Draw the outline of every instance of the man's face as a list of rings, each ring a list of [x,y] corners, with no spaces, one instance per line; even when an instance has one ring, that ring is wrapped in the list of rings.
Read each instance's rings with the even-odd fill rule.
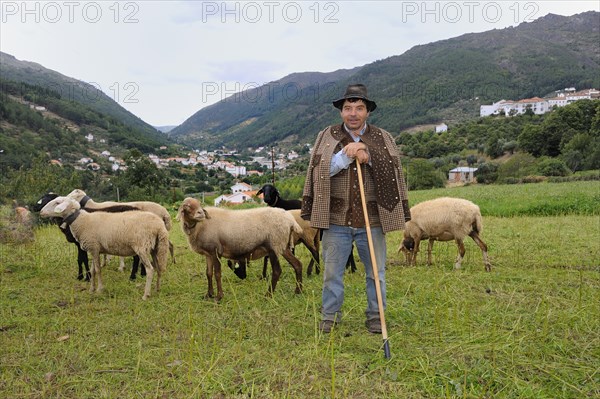
[[[357,100],[353,102],[346,100],[343,105],[341,112],[341,116],[343,121],[349,129],[354,131],[359,129],[363,126],[366,121],[369,114],[366,103],[362,100]]]

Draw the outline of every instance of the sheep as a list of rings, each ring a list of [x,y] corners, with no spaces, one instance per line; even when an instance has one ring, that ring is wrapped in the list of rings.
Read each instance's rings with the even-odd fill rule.
[[[188,240],[190,248],[206,258],[206,271],[208,283],[206,298],[214,298],[213,283],[212,279],[214,274],[217,287],[216,301],[220,301],[223,296],[220,257],[238,261],[250,258],[255,259],[260,256],[268,255],[271,261],[272,269],[271,283],[267,295],[272,295],[275,289],[282,270],[277,256],[283,255],[291,264],[295,271],[296,279],[296,293],[302,293],[302,264],[291,252],[290,246],[293,242],[292,234],[302,234],[302,229],[294,219],[292,215],[281,209],[275,208],[257,208],[242,210],[231,210],[212,207],[203,208],[197,199],[188,197],[182,203],[178,211],[177,220],[181,221],[181,227]]]
[[[93,262],[91,276],[90,293],[103,291],[101,275],[100,254],[108,254],[122,256],[129,256],[138,255],[147,271],[146,284],[142,299],[146,300],[150,295],[153,275],[155,268],[157,272],[156,290],[159,291],[161,274],[165,271],[168,258],[169,241],[168,232],[162,219],[152,213],[144,211],[133,211],[118,213],[95,212],[91,213],[80,209],[80,203],[68,197],[57,197],[44,206],[40,212],[40,217],[59,217],[63,219],[63,223],[68,225],[74,237],[80,244],[82,249],[91,253]]]
[[[297,209],[301,209],[301,201],[296,199],[288,200],[282,198],[277,190],[274,185],[269,184],[265,184],[257,193],[257,195],[263,194],[264,201],[268,206],[273,207],[281,208],[287,210]]]
[[[87,252],[83,250],[78,242],[73,236],[69,226],[61,226],[62,219],[58,218],[50,218],[57,222],[61,231],[65,236],[67,242],[74,243],[77,247],[77,254],[78,272],[77,279],[80,280],[90,281],[89,260]],[[59,196],[58,194],[52,192],[48,192],[39,199],[33,207],[33,211],[38,212],[49,202]],[[139,266],[139,258],[136,254],[133,258],[132,270],[130,276],[130,280],[135,280]],[[119,212],[131,210],[138,210],[137,208],[126,206],[121,206],[116,208],[107,208],[103,211],[115,212]],[[121,258],[121,266],[119,270],[123,271],[124,265],[123,258]],[[145,276],[145,269],[141,268],[140,275]],[[83,268],[85,268],[85,276],[83,273]],[[88,210],[88,212],[92,212],[94,210]]]
[[[431,252],[434,241],[446,241],[455,240],[459,251],[455,264],[455,269],[460,269],[465,250],[463,239],[468,235],[475,241],[482,251],[486,271],[491,271],[492,267],[488,259],[487,246],[479,237],[483,227],[481,214],[479,207],[470,201],[458,198],[443,197],[418,204],[410,208],[411,220],[407,222],[403,234],[403,240],[398,250],[404,252],[406,256],[407,263],[415,265],[421,239],[429,239],[427,264],[431,265]]]
[[[301,209],[301,201],[296,199],[288,200],[281,198],[280,194],[274,185],[266,184],[257,192],[257,195],[263,194],[264,201],[268,206],[281,208],[287,210]],[[316,274],[320,274],[319,255],[319,247],[316,245],[316,256],[313,256],[307,268],[307,276],[311,276],[313,264],[316,262],[315,269]],[[356,266],[352,250],[349,256],[346,267],[349,267],[352,273],[356,271]],[[263,267],[263,278],[266,274],[267,263],[266,258]],[[319,243],[321,237],[318,237]]]
[[[171,217],[168,211],[161,205],[154,202],[148,201],[119,202],[109,201],[98,203],[94,201],[81,189],[75,189],[66,196],[79,202],[82,208],[87,210],[94,209],[99,209],[110,206],[125,205],[132,206],[140,210],[154,213],[162,219],[167,230],[170,231],[172,227]],[[174,253],[173,243],[169,242],[169,249],[173,262],[176,263]]]
[[[304,244],[311,254],[311,259],[308,267],[311,268],[315,261],[313,260],[319,258],[319,249],[320,243],[319,234],[319,230],[311,227],[310,222],[300,217],[300,209],[287,210],[294,218],[302,230],[302,234],[293,234],[294,245],[300,243]],[[260,258],[254,252],[251,257],[243,257],[238,261],[236,266],[233,261],[228,260],[227,264],[240,279],[246,279],[246,274],[247,260]],[[264,280],[266,277],[267,261],[268,257],[265,257],[265,261],[263,266],[262,277]]]

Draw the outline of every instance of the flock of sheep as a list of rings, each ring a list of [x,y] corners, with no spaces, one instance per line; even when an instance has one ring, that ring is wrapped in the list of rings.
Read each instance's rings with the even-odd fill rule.
[[[267,295],[272,295],[282,272],[279,256],[283,256],[294,268],[296,280],[296,293],[302,292],[302,264],[293,251],[295,244],[302,243],[310,250],[312,258],[306,274],[311,274],[313,263],[319,274],[319,232],[302,219],[295,203],[281,199],[276,189],[270,184],[261,189],[269,206],[243,210],[235,210],[213,207],[203,207],[196,198],[186,198],[179,207],[177,218],[192,250],[205,257],[208,285],[207,298],[222,299],[221,258],[227,259],[230,268],[241,278],[245,278],[247,261],[262,258],[271,262],[271,280]],[[95,202],[81,190],[77,189],[65,196],[49,193],[42,197],[33,209],[43,218],[54,218],[68,241],[78,246],[78,278],[91,281],[90,292],[100,292],[103,288],[101,273],[101,255],[134,256],[134,266],[130,278],[134,279],[140,261],[143,266],[140,270],[146,274],[146,283],[142,299],[147,299],[151,294],[153,277],[156,271],[156,291],[160,289],[161,275],[165,272],[170,254],[175,264],[173,246],[169,239],[169,232],[172,226],[171,215],[162,205],[148,201],[126,202]],[[428,264],[430,264],[433,241],[455,241],[458,247],[458,256],[454,267],[459,269],[465,253],[464,238],[469,235],[481,249],[486,270],[491,271],[486,245],[479,236],[483,227],[479,207],[471,202],[463,199],[445,197],[421,203],[410,208],[412,219],[407,223],[399,250],[405,254],[407,263],[415,265],[421,239],[428,240]],[[88,263],[88,252],[92,258],[91,273]],[[213,276],[216,287],[216,297],[213,285]]]

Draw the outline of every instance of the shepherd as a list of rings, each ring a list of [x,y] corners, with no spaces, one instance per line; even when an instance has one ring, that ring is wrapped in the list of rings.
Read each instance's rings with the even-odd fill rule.
[[[390,133],[376,126],[367,123],[367,118],[377,107],[376,103],[368,97],[366,85],[361,84],[350,84],[343,96],[332,103],[339,111],[343,123],[326,127],[317,136],[307,172],[304,189],[301,216],[311,222],[311,226],[323,230],[322,244],[325,267],[323,284],[320,329],[323,333],[328,333],[342,321],[342,307],[344,299],[344,285],[343,280],[346,261],[354,242],[365,268],[367,305],[365,313],[367,331],[377,334],[382,334],[382,317],[386,304],[385,268],[386,262],[386,233],[403,229],[410,216],[406,186],[396,144]]]

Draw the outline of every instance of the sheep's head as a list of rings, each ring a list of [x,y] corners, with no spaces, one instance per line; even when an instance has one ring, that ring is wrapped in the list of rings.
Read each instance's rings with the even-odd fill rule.
[[[414,252],[415,243],[413,238],[405,235],[405,237],[401,243],[399,249],[398,247],[398,252],[402,252],[404,254],[406,263],[410,265],[410,260],[413,252]]]
[[[182,228],[185,234],[190,234],[191,230],[195,227],[197,223],[210,218],[208,214],[202,207],[199,201],[194,198],[189,197],[184,200],[179,208],[178,213],[176,219],[182,222]]]
[[[265,203],[272,206],[275,202],[276,203],[279,196],[279,194],[277,190],[274,185],[269,184],[265,184],[257,193],[257,195],[263,194],[263,198]]]
[[[65,218],[80,209],[80,205],[77,201],[67,197],[57,197],[49,202],[41,209],[40,214],[41,218],[58,217]]]
[[[81,202],[82,199],[88,195],[82,190],[80,189],[76,189],[67,195],[67,197],[72,199],[78,202]]]

